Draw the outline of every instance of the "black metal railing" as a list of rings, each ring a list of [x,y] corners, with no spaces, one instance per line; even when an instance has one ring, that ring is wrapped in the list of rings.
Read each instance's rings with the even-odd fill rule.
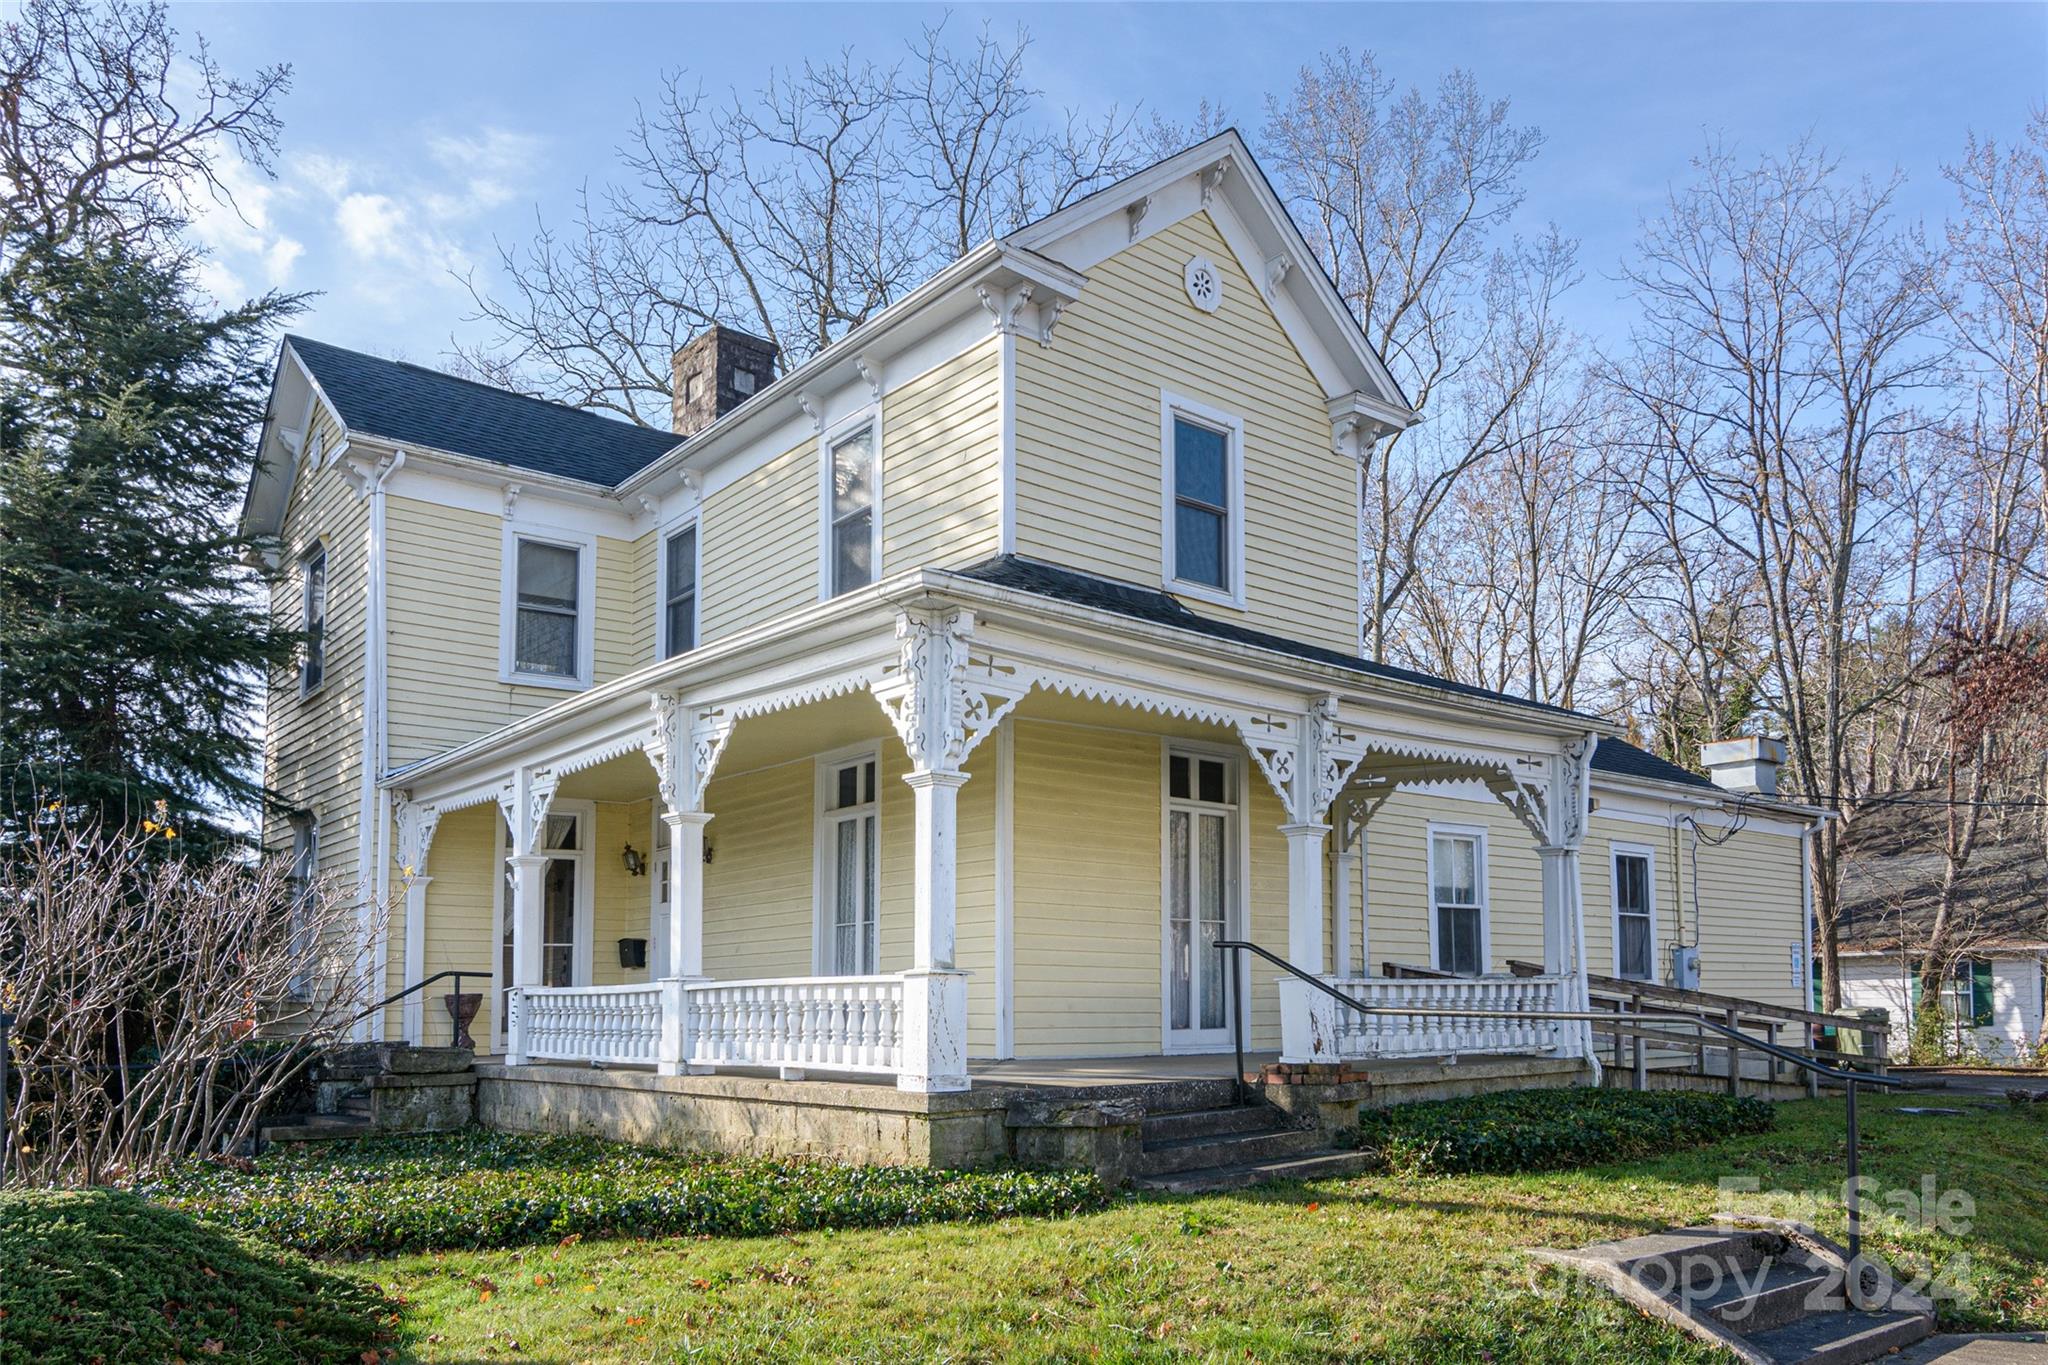
[[[350,1019],[353,1023],[377,1014],[392,1005],[403,1001],[439,981],[452,979],[454,984],[451,994],[456,1003],[456,1011],[450,1014],[450,1046],[474,1048],[475,1044],[468,1032],[468,1022],[460,1017],[461,1000],[463,995],[462,984],[465,977],[481,981],[487,988],[491,972],[471,969],[450,969],[436,973],[411,984],[365,1008]],[[425,1042],[427,1028],[423,1017],[420,1041]]]
[[[1822,1065],[1801,1054],[1752,1037],[1731,1026],[1690,1011],[1637,1010],[1629,1013],[1557,1010],[1495,1010],[1442,1006],[1366,1005],[1255,943],[1241,940],[1219,940],[1215,946],[1223,955],[1233,1001],[1233,1023],[1237,1089],[1241,1099],[1246,1097],[1243,993],[1239,983],[1240,954],[1250,952],[1355,1012],[1369,1016],[1432,1017],[1624,1024],[1649,1022],[1695,1026],[1729,1040],[1731,1073],[1739,1069],[1738,1047],[1753,1050],[1845,1086],[1847,1139],[1845,1198],[1850,1266],[1855,1267],[1861,1259],[1861,1221],[1859,1135],[1857,1096],[1861,1084],[1897,1089],[1906,1083],[1900,1078]],[[1851,1276],[1860,1294],[1860,1276]]]

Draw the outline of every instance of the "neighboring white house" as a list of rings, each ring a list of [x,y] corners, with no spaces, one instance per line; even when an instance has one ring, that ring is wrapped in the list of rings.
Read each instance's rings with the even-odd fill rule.
[[[2037,829],[2005,831],[1989,826],[1957,880],[1943,1006],[1952,1052],[1998,1062],[2039,1056],[2044,1043],[2044,1008],[2048,1008],[2048,868]],[[1843,1004],[1848,1008],[1879,1006],[1891,1011],[1894,1055],[1902,1056],[1922,997],[1919,965],[1933,928],[1945,863],[1938,808],[1901,805],[1860,816],[1844,855],[1842,937]]]
[[[648,1066],[682,1095],[701,1070],[866,1075],[922,1096],[966,1090],[976,1070],[1007,1060],[1228,1052],[1235,994],[1218,939],[1248,938],[1361,999],[1417,999],[1381,965],[1406,962],[1456,975],[1460,1003],[1579,1005],[1588,972],[1669,981],[1675,946],[1699,947],[1701,988],[1795,1006],[1808,996],[1805,841],[1818,812],[1759,793],[1738,795],[1623,742],[1611,722],[1360,659],[1360,470],[1413,415],[1240,140],[1227,132],[964,257],[817,356],[779,372],[772,345],[713,328],[676,355],[675,431],[653,431],[298,337],[284,345],[246,523],[280,541],[270,585],[275,613],[318,634],[318,650],[271,680],[265,778],[294,808],[267,837],[397,906],[381,960],[392,991],[455,968],[493,979],[477,1034],[518,1076],[543,1058]],[[1576,1024],[1513,1033],[1475,1020],[1393,1032],[1338,1028],[1326,1002],[1267,967],[1237,964],[1252,1048],[1296,1061],[1512,1053],[1591,1060],[1590,1036]],[[425,1037],[431,1007],[418,995],[370,1023],[379,1037]]]

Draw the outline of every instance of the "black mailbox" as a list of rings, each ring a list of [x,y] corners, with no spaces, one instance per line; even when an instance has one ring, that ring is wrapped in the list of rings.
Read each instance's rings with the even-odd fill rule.
[[[644,968],[647,963],[647,940],[643,938],[623,938],[618,941],[619,961],[621,968]]]

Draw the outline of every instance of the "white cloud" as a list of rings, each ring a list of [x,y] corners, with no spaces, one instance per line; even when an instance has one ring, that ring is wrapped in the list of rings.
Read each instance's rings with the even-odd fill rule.
[[[382,193],[352,192],[341,197],[335,209],[334,222],[349,250],[362,260],[398,265],[419,273],[466,273],[470,258],[455,241],[421,224],[422,214],[411,204]]]
[[[302,243],[288,236],[280,236],[264,251],[264,266],[266,279],[272,286],[281,287],[290,279],[294,266],[305,250]]]
[[[238,160],[222,162],[218,170],[220,189],[217,193],[202,185],[187,196],[192,212],[189,234],[209,254],[200,272],[200,283],[221,302],[247,297],[243,274],[256,271],[273,287],[287,284],[304,249],[301,243],[278,229],[275,209],[281,199],[291,197],[260,172]]]
[[[442,219],[467,217],[496,208],[519,197],[545,142],[538,136],[487,126],[473,135],[441,135],[428,139],[427,152],[446,174],[461,177],[458,189],[433,192],[426,201],[429,210]]]

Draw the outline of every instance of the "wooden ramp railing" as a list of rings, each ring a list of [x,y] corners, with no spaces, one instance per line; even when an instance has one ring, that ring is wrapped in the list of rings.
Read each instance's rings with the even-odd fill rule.
[[[1595,1012],[1610,1011],[1618,1016],[1642,1014],[1646,1005],[1663,1012],[1682,1011],[1737,1031],[1753,1033],[1773,1047],[1805,1056],[1831,1067],[1885,1075],[1888,1069],[1888,1025],[1744,998],[1671,987],[1652,982],[1588,974],[1589,1003]],[[1650,1026],[1617,1020],[1591,1024],[1595,1035],[1609,1041],[1613,1069],[1630,1073],[1635,1088],[1644,1088],[1652,1059],[1667,1063],[1674,1058],[1694,1057],[1698,1075],[1722,1075],[1729,1093],[1740,1093],[1742,1049],[1705,1030],[1688,1031],[1683,1024]],[[1793,1067],[1763,1053],[1763,1075],[1754,1078],[1779,1083]],[[1822,1045],[1821,1029],[1859,1038],[1862,1050]],[[1542,975],[1539,964],[1511,960],[1507,966],[1517,976]],[[1813,1070],[1799,1069],[1810,1095],[1818,1092],[1819,1077]]]

